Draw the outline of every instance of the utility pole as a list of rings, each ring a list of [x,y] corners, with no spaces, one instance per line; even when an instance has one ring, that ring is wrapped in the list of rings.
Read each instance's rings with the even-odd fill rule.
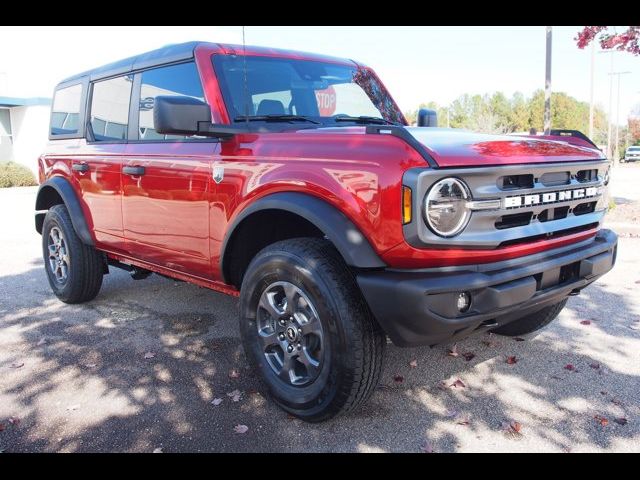
[[[595,40],[591,44],[591,61],[590,84],[590,100],[589,123],[589,138],[593,140],[593,135],[594,113],[594,104],[593,100],[594,90],[594,76],[595,54]]]
[[[608,50],[597,52],[600,53],[608,53],[611,55],[610,74],[609,72],[610,78],[609,105],[608,112],[608,125],[607,144],[606,157],[610,159],[612,155],[611,143],[612,125],[612,121],[613,113],[612,109],[613,87],[614,61],[614,56],[615,50],[611,49],[612,50]]]
[[[615,135],[614,164],[615,166],[619,161],[619,116],[620,94],[620,81],[621,75],[632,73],[628,71],[623,72],[612,72],[611,75],[613,80],[613,75],[617,75],[618,79],[617,89],[616,112],[616,131]]]
[[[544,118],[544,135],[550,135],[551,125],[551,65],[552,43],[552,26],[546,26],[546,53],[545,76],[545,95]]]

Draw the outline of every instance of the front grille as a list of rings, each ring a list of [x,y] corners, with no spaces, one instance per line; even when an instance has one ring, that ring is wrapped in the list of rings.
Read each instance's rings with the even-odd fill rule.
[[[528,225],[532,219],[533,213],[531,212],[524,212],[515,214],[505,215],[501,217],[496,221],[495,225],[496,229],[504,229],[511,228]]]
[[[571,176],[568,171],[561,171],[559,172],[549,172],[545,173],[540,177],[539,182],[543,185],[547,187],[566,185],[570,185]]]
[[[609,166],[607,159],[587,162],[571,162],[478,168],[436,169],[410,169],[402,181],[415,192],[415,220],[403,227],[405,237],[409,243],[417,247],[446,246],[465,248],[491,248],[565,234],[570,231],[580,231],[599,225],[605,213],[604,206],[597,210],[598,200],[604,193],[604,176]],[[461,234],[451,238],[441,238],[431,231],[424,220],[424,199],[429,188],[436,182],[444,177],[456,177],[462,179],[469,187],[473,201],[499,200],[500,208],[489,210],[474,210],[467,226]]]
[[[595,181],[597,180],[598,170],[596,169],[590,169],[588,170],[582,170],[578,171],[576,178],[577,178],[578,182],[582,183]]]
[[[524,175],[512,175],[500,177],[498,183],[503,190],[512,190],[526,188],[533,188],[534,182],[534,176],[531,174],[526,174]]]

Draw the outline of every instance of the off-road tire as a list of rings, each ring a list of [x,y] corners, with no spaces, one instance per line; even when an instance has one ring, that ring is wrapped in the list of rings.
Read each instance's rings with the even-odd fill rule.
[[[566,298],[561,302],[551,305],[531,314],[511,322],[501,327],[492,330],[493,333],[506,336],[519,336],[534,332],[544,327],[553,321],[559,314],[565,306],[568,299]]]
[[[74,230],[70,216],[65,205],[59,204],[48,210],[43,223],[42,238],[43,256],[48,280],[54,294],[62,301],[69,304],[74,304],[86,302],[95,298],[101,288],[104,271],[104,262],[102,254],[90,246],[83,244]],[[69,264],[66,279],[62,281],[57,280],[49,260],[49,240],[52,229],[57,229],[63,234]]]
[[[338,414],[350,411],[367,401],[378,384],[382,366],[386,337],[373,317],[357,285],[354,275],[330,242],[316,238],[298,238],[276,242],[260,251],[251,262],[243,279],[240,297],[240,330],[245,353],[275,402],[287,412],[309,422],[324,421]],[[323,330],[322,341],[323,356],[317,377],[307,385],[300,386],[289,383],[279,377],[266,360],[264,347],[260,342],[258,331],[258,304],[262,295],[270,286],[281,282],[292,284],[303,292],[314,306]]]

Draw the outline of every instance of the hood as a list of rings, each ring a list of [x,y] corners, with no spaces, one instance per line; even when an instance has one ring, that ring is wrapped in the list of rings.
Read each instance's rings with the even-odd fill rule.
[[[440,167],[462,167],[557,162],[595,160],[604,158],[604,154],[596,148],[571,143],[561,137],[548,137],[497,135],[475,133],[468,131],[456,129],[421,127],[406,127],[412,136],[425,147]]]

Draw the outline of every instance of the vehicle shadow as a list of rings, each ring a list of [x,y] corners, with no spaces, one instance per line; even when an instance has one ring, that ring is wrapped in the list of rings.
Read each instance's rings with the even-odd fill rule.
[[[50,292],[40,260],[33,263],[26,272],[0,277],[0,420],[6,427],[0,434],[0,448],[10,451],[151,451],[157,447],[167,451],[419,451],[424,440],[436,451],[614,449],[623,441],[640,436],[637,398],[640,376],[633,354],[640,344],[640,314],[625,291],[614,292],[597,283],[570,302],[562,317],[534,339],[521,341],[489,334],[458,343],[458,357],[448,355],[449,346],[402,349],[389,345],[381,383],[366,407],[323,424],[306,424],[287,415],[261,394],[262,386],[247,366],[237,334],[237,300],[208,290],[154,276],[145,281],[135,282],[119,270],[107,276],[97,299],[84,305],[63,305]],[[503,421],[521,423],[520,433],[502,431]],[[233,433],[239,423],[250,427],[246,434]],[[593,417],[602,414],[610,422],[605,428]],[[237,403],[227,394],[238,389],[242,395]],[[630,419],[625,427],[612,421],[620,416]],[[8,417],[19,417],[20,424],[8,424]],[[451,386],[457,378],[463,381],[465,388]],[[516,356],[516,364],[507,364],[507,356]],[[211,403],[214,398],[224,399],[218,407]],[[468,362],[461,353],[473,353]]]

